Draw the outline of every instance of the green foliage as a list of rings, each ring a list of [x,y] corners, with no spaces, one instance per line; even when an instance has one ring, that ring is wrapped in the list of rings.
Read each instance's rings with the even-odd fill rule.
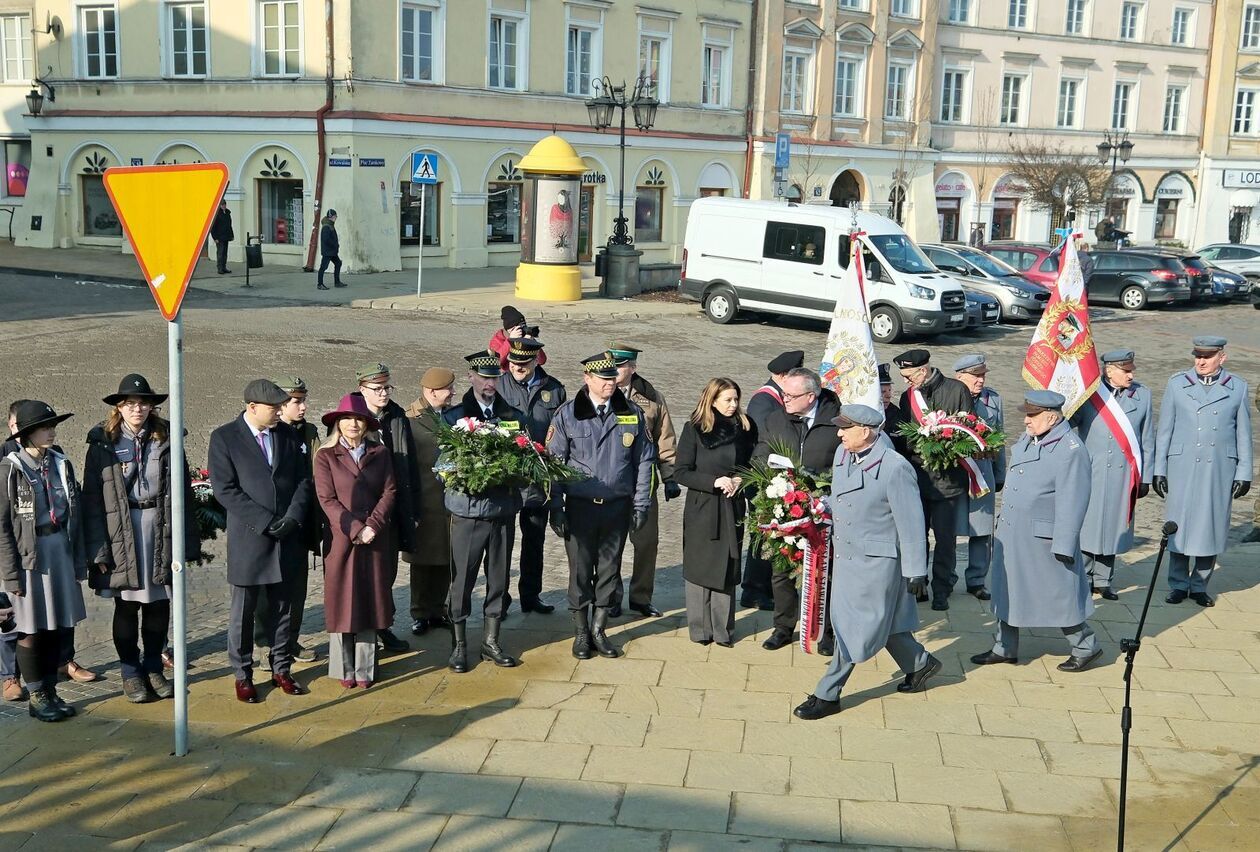
[[[478,421],[464,421],[455,427],[440,422],[437,433],[439,456],[435,469],[443,480],[445,487],[470,495],[480,495],[499,488],[519,488],[534,484],[549,490],[553,483],[571,482],[583,478],[583,474],[548,453],[544,445],[530,440],[525,433]]]

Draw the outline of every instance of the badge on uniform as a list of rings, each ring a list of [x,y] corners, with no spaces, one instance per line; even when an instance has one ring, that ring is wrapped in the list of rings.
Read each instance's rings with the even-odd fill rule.
[[[520,430],[520,426],[519,421],[511,420],[502,420],[497,424],[501,427],[508,430],[516,431]]]
[[[555,428],[554,424],[549,426],[545,439],[545,443],[549,445],[555,433]]]
[[[300,452],[304,455],[308,453],[308,446],[303,442],[300,446]]]
[[[546,403],[551,402],[552,396],[551,391],[547,390],[542,390],[540,393],[541,400]]]
[[[617,415],[617,421],[618,425],[638,426],[639,420],[638,415],[633,414],[628,415]]]
[[[622,442],[624,447],[628,448],[632,446],[635,438],[634,433],[628,432],[622,433]]]

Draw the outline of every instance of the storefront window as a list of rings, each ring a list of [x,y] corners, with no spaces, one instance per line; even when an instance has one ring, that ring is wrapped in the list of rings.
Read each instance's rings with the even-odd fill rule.
[[[1249,227],[1253,212],[1253,207],[1235,206],[1231,210],[1228,226],[1228,238],[1230,243],[1246,243],[1249,235]]]
[[[1157,199],[1155,227],[1155,239],[1173,239],[1176,235],[1177,213],[1179,200],[1171,198]]]
[[[98,174],[85,174],[80,177],[82,182],[83,222],[82,227],[84,236],[122,237],[121,225],[103,184],[103,177]]]
[[[423,232],[423,246],[440,246],[440,212],[441,184],[415,185],[404,181],[400,186],[401,197],[400,208],[400,246],[419,246],[421,232]],[[421,190],[424,194],[424,216],[423,229],[421,223]]]
[[[657,186],[638,186],[636,192],[634,229],[636,242],[660,242],[662,238],[662,223],[664,188]]]
[[[1014,239],[1016,217],[1018,208],[1019,200],[1014,198],[994,198],[991,228],[991,240],[1010,240]]]
[[[521,208],[521,196],[522,184],[518,182],[497,182],[489,184],[487,203],[487,242],[494,244],[520,244]]]
[[[5,159],[5,190],[4,194],[10,197],[24,197],[26,193],[31,157],[31,143],[27,141],[6,141],[4,145]]]
[[[699,197],[725,197],[728,189],[722,188],[702,188],[699,191]]]
[[[1116,230],[1127,230],[1125,223],[1129,202],[1129,198],[1113,198],[1108,200],[1106,207],[1106,215],[1111,218],[1114,226]]]
[[[282,245],[301,245],[304,240],[304,220],[303,183],[299,180],[271,179],[258,179],[259,230],[265,242]]]

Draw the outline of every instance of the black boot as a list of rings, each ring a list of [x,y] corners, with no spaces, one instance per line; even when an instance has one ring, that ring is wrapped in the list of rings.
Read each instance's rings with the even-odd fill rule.
[[[585,607],[573,612],[573,617],[575,628],[575,637],[572,649],[573,656],[581,660],[592,658],[589,612]]]
[[[63,700],[57,693],[55,683],[56,679],[45,680],[45,687],[44,691],[53,706],[66,718],[74,717],[78,714],[75,708]]]
[[[55,722],[62,721],[66,717],[52,700],[47,691],[42,689],[30,689],[29,696],[28,712],[31,717],[43,722]]]
[[[621,655],[621,651],[611,644],[605,634],[605,629],[609,616],[609,609],[596,607],[594,615],[591,643],[600,656],[608,658],[615,658]]]
[[[452,622],[453,644],[453,649],[448,662],[448,668],[457,673],[466,673],[468,669],[466,654],[466,621]]]
[[[490,661],[500,667],[514,667],[519,665],[519,661],[504,652],[499,644],[499,638],[501,619],[496,617],[486,616],[485,621],[483,643],[480,650],[480,656],[483,661]]]

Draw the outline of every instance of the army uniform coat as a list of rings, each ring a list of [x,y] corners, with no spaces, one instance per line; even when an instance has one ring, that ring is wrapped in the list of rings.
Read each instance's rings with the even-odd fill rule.
[[[1099,555],[1113,555],[1127,552],[1132,546],[1134,529],[1132,517],[1127,520],[1129,501],[1129,477],[1127,461],[1111,431],[1092,405],[1087,402],[1072,416],[1072,422],[1090,454],[1091,464],[1091,489],[1089,507],[1081,533],[1080,547],[1084,552]],[[1149,485],[1154,460],[1155,446],[1152,396],[1149,388],[1135,382],[1128,388],[1111,392],[1128,419],[1139,442],[1142,461],[1141,482]]]
[[[893,447],[890,439],[881,433],[869,453],[860,460],[842,447],[835,453],[829,502],[833,520],[831,536],[830,610],[838,655],[856,664],[868,660],[885,647],[891,634],[914,631],[919,625],[915,601],[907,591],[905,579],[927,575],[927,551],[925,527],[916,471]]]
[[[1178,532],[1170,539],[1169,548],[1176,553],[1192,556],[1216,556],[1225,550],[1230,523],[1232,481],[1252,481],[1252,443],[1247,383],[1238,376],[1222,369],[1213,385],[1203,385],[1193,370],[1171,376],[1165,391],[1159,417],[1153,475],[1167,477],[1166,519],[1178,523]]]
[[[677,449],[677,437],[664,396],[649,382],[638,374],[632,376],[627,396],[631,403],[638,406],[643,412],[649,435],[656,450],[656,465],[660,481],[673,480]]]
[[[620,389],[615,389],[609,400],[609,413],[602,421],[584,386],[572,399],[563,404],[556,413],[548,432],[546,443],[549,452],[585,475],[586,479],[557,485],[555,490],[580,498],[606,500],[630,497],[635,510],[647,511],[651,505],[653,470],[657,455],[640,408],[627,399]]]
[[[556,411],[567,399],[567,392],[563,385],[540,367],[535,367],[535,374],[539,381],[531,387],[518,381],[506,371],[499,379],[497,386],[499,395],[506,403],[519,411],[524,416],[520,426],[526,430],[531,440],[541,443],[545,442],[548,429]],[[530,485],[523,490],[523,503],[525,508],[540,508],[548,504],[549,498],[542,488],[536,485]]]
[[[1013,627],[1060,627],[1080,625],[1094,610],[1078,537],[1087,511],[1090,491],[1090,458],[1087,450],[1066,419],[1053,426],[1037,443],[1026,433],[1011,447],[1007,478],[997,527],[990,582],[994,616]],[[1073,565],[1065,565],[1054,557],[1056,553],[1073,556]]]
[[[441,413],[435,410],[421,397],[407,409],[413,442],[413,453],[418,469],[416,512],[413,540],[414,551],[404,551],[400,557],[409,564],[447,566],[450,558],[450,516],[445,507],[442,479],[434,469],[439,452],[438,433],[442,419]]]
[[[996,492],[1004,486],[1006,475],[1006,446],[997,449],[996,456],[974,459],[990,489],[984,497],[974,498],[968,495],[964,504],[966,515],[960,522],[958,535],[971,537],[992,535],[995,529]],[[1001,395],[987,386],[973,400],[973,412],[995,430],[1004,430],[1004,420]]]
[[[763,386],[757,390],[749,397],[746,408],[746,414],[757,428],[758,432],[764,431],[766,424],[766,420],[770,413],[776,410],[783,411],[782,391],[773,378],[768,378]]]

